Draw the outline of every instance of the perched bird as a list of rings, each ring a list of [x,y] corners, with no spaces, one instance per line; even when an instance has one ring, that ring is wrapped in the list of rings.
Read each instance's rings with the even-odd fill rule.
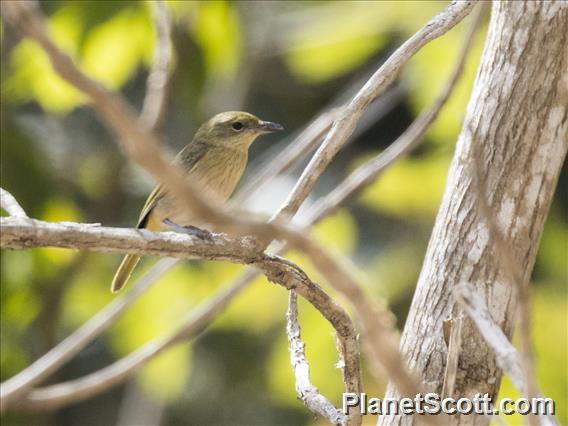
[[[225,202],[233,192],[243,173],[247,164],[249,147],[259,135],[284,130],[280,124],[264,121],[251,114],[244,112],[232,111],[217,114],[199,128],[193,139],[175,158],[174,163],[184,169],[203,189],[207,196],[216,197],[220,202]],[[172,226],[175,230],[183,227],[203,237],[207,232],[200,229],[189,211],[172,197],[162,185],[157,185],[148,197],[139,217],[137,228],[153,231],[160,231]],[[118,268],[111,285],[111,292],[117,292],[123,287],[140,259],[138,255],[126,255]]]

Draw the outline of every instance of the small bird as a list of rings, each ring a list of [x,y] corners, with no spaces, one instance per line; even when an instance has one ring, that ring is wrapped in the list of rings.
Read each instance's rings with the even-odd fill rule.
[[[261,135],[283,130],[280,124],[264,121],[247,112],[231,111],[217,114],[199,128],[191,142],[185,146],[172,163],[183,168],[203,189],[207,196],[214,197],[223,203],[231,196],[247,165],[249,146]],[[203,238],[209,234],[207,230],[200,229],[189,211],[172,196],[168,192],[162,185],[157,185],[148,197],[139,217],[137,228],[158,232],[170,228],[192,233]],[[117,292],[123,287],[140,259],[140,256],[128,254],[124,257],[112,281],[111,292]]]

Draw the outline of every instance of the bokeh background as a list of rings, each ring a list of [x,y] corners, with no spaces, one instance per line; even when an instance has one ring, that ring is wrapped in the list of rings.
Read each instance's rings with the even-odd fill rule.
[[[318,113],[345,102],[397,46],[444,6],[446,2],[278,2],[179,1],[166,3],[173,19],[174,70],[165,125],[166,142],[173,152],[182,149],[202,121],[223,110],[245,110],[285,125],[286,133],[261,139],[253,147],[245,181],[281,151]],[[260,278],[198,338],[164,353],[128,382],[103,395],[49,414],[3,414],[2,425],[95,425],[314,424],[321,423],[296,398],[284,331],[287,292]],[[125,160],[112,137],[85,105],[85,98],[56,76],[42,50],[1,22],[1,185],[18,198],[30,216],[49,221],[99,222],[109,226],[133,226],[153,181],[142,169]],[[402,328],[421,266],[486,33],[482,28],[471,51],[464,78],[418,151],[395,165],[357,199],[318,226],[314,232],[318,239],[349,257],[361,269],[361,279],[372,296],[386,298]],[[113,298],[107,289],[121,256],[56,249],[38,249],[23,251],[1,251],[1,380],[11,377],[65,337]],[[52,1],[40,3],[49,20],[49,31],[59,45],[76,60],[84,72],[125,95],[137,109],[141,104],[155,39],[149,3],[126,1]],[[180,263],[107,332],[50,379],[51,383],[75,378],[103,367],[176,327],[186,313],[241,273],[244,268],[223,262]],[[319,183],[308,205],[339,183],[355,166],[389,145],[434,98],[453,67],[467,24],[462,23],[448,34],[428,45],[406,66],[398,82],[375,105]],[[534,333],[539,381],[544,393],[556,400],[560,423],[568,424],[567,387],[567,196],[559,190],[548,218],[534,273]],[[314,384],[337,404],[343,388],[331,328],[309,305],[302,303],[300,317]],[[273,212],[291,188],[304,163],[260,188],[246,207],[261,213]],[[377,383],[365,369],[364,381],[367,394],[381,397],[386,383]],[[299,254],[290,255],[318,279],[317,274]],[[509,382],[504,380],[501,396],[517,396]],[[138,277],[156,260],[148,257],[136,271]],[[558,188],[568,185],[565,167]],[[508,417],[505,421],[517,425],[519,417]]]

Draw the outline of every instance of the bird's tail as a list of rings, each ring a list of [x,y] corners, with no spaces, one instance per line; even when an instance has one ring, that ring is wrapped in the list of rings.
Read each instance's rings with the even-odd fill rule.
[[[111,285],[111,292],[115,293],[119,291],[126,283],[135,267],[140,260],[140,256],[134,255],[129,254],[124,257],[121,263],[116,272]]]

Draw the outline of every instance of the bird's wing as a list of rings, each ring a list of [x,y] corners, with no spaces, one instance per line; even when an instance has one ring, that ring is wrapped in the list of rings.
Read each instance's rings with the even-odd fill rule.
[[[207,153],[207,147],[194,141],[186,146],[176,157],[174,161],[174,164],[186,169],[188,174],[192,172],[195,166],[198,162]],[[159,183],[153,190],[148,197],[143,207],[138,221],[137,228],[145,228],[149,217],[149,215],[158,202],[165,194],[164,186]]]
[[[159,199],[164,196],[163,185],[159,183],[152,191],[148,197],[143,207],[138,221],[137,228],[145,228],[149,215],[152,210],[155,206]]]

